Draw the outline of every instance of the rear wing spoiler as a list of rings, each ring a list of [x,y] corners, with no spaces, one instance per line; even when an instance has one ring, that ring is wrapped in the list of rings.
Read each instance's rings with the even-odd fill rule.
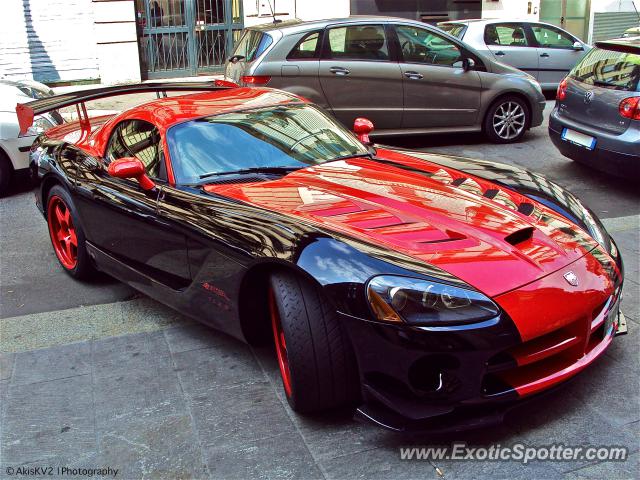
[[[35,116],[75,104],[78,110],[78,117],[82,125],[88,126],[88,117],[84,103],[92,100],[137,93],[155,92],[159,95],[166,96],[166,92],[185,91],[211,91],[224,90],[237,87],[235,83],[224,80],[216,80],[212,82],[160,82],[123,85],[104,87],[67,93],[44,98],[21,104],[15,105],[20,129],[20,134],[24,134],[33,123]]]

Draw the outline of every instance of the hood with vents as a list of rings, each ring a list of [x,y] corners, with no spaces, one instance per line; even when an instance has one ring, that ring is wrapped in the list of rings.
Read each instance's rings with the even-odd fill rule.
[[[488,295],[495,296],[527,284],[562,268],[585,255],[597,245],[583,230],[545,206],[515,192],[482,179],[401,153],[379,149],[375,159],[359,158],[331,162],[297,171],[276,180],[235,184],[207,185],[205,190],[247,202],[271,210],[298,217],[321,227],[382,245],[434,265],[458,277]]]

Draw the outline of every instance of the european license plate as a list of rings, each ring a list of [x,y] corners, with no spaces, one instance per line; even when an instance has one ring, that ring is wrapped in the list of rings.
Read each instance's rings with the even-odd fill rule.
[[[589,150],[593,150],[596,144],[596,139],[593,137],[564,127],[561,137],[564,140],[584,147]]]

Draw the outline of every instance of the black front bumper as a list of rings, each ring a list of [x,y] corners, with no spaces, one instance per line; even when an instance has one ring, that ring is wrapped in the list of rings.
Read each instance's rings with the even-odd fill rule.
[[[424,431],[435,432],[464,430],[501,423],[505,412],[520,398],[514,389],[507,389],[498,395],[492,395],[486,388],[488,366],[499,353],[522,342],[513,322],[505,315],[475,325],[438,328],[403,326],[369,321],[341,314],[353,346],[359,367],[363,403],[358,410],[358,415],[391,430],[402,431]]]

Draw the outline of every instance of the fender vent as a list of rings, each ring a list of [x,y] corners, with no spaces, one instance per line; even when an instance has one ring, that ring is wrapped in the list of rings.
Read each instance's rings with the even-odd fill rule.
[[[534,230],[534,227],[527,227],[512,233],[506,237],[505,236],[505,241],[514,246],[528,240],[532,238]]]

